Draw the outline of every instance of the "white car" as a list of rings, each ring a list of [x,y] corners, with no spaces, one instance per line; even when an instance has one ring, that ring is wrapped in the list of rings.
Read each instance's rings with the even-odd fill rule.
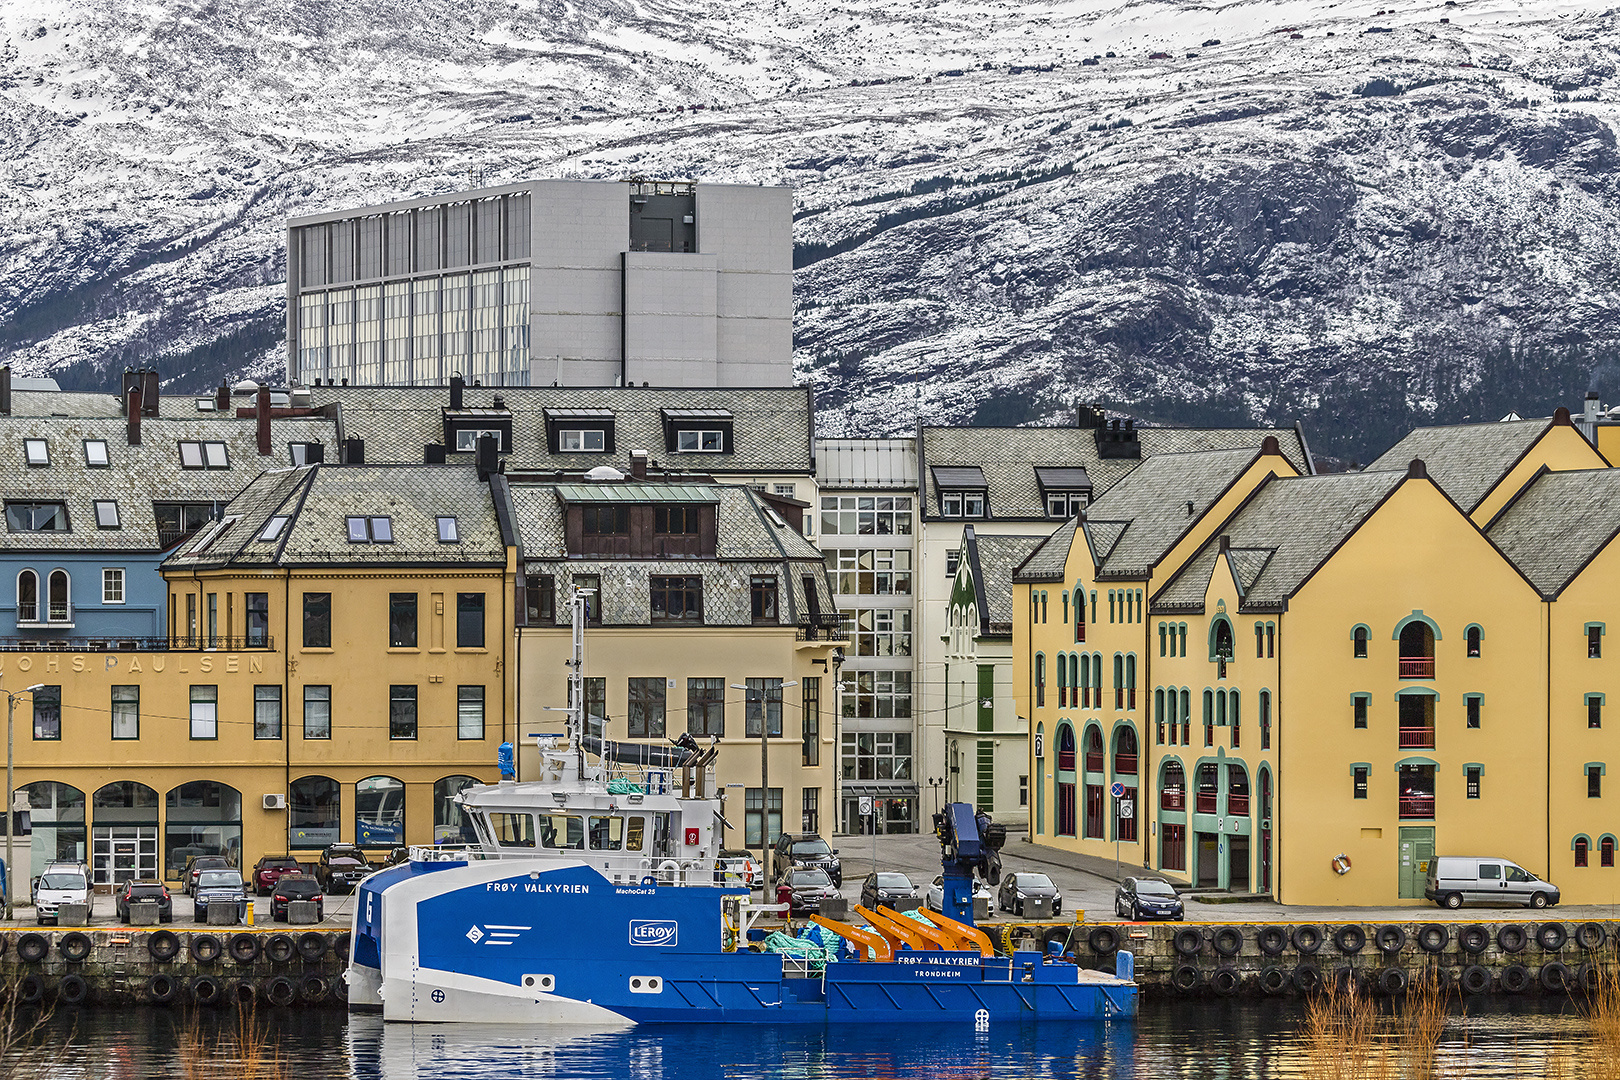
[[[933,880],[925,893],[924,902],[928,909],[943,913],[944,888],[942,875],[938,875]],[[988,906],[992,896],[990,888],[987,884],[975,878],[973,884],[973,896],[976,906],[981,899]]]

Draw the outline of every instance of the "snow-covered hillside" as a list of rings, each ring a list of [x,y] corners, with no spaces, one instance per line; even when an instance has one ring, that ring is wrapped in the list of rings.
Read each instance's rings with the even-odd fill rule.
[[[0,7],[0,345],[20,369],[99,384],[105,370],[151,358],[186,387],[279,368],[286,216],[534,177],[670,177],[793,184],[798,200],[797,358],[801,377],[818,384],[823,430],[880,433],[928,420],[1018,420],[1057,415],[1078,397],[1099,398],[1167,419],[1306,418],[1329,446],[1353,453],[1380,449],[1381,432],[1421,415],[1458,416],[1577,400],[1594,376],[1620,394],[1620,10],[1558,0],[1369,0],[1200,3],[1180,0],[889,0],[273,0],[248,6],[207,0],[12,0]]]

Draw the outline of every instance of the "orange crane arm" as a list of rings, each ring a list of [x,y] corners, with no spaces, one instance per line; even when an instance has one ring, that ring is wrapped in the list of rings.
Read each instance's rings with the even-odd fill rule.
[[[932,943],[934,947],[946,950],[955,950],[967,947],[960,943],[954,935],[937,927],[928,925],[887,907],[880,907],[877,912],[885,919],[912,930]]]
[[[913,920],[902,919],[898,920],[887,918],[863,906],[856,905],[855,912],[868,920],[872,926],[886,937],[896,939],[915,951],[923,951],[933,947],[933,943],[920,933]]]
[[[927,917],[946,931],[954,933],[970,948],[977,947],[982,957],[990,957],[995,955],[994,949],[987,935],[975,927],[958,921],[940,913],[930,910]]]
[[[811,921],[858,945],[863,947],[859,954],[861,959],[865,959],[865,949],[870,948],[875,954],[875,961],[892,961],[893,949],[888,940],[879,934],[864,930],[845,923],[812,913],[809,917]]]

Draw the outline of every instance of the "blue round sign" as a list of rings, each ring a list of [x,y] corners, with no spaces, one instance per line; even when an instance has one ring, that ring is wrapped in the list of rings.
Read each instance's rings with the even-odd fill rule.
[[[1116,799],[1123,798],[1125,791],[1125,786],[1120,782],[1115,781],[1111,787],[1111,795]]]

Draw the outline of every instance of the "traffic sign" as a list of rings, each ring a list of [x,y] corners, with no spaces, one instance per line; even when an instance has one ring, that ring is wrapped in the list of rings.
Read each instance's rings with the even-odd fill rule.
[[[1035,758],[1040,759],[1044,757],[1044,736],[1042,732],[1037,732],[1034,737],[1034,754]]]
[[[859,798],[858,809],[861,816],[869,816],[873,811],[873,801],[871,797],[864,796]]]
[[[1131,820],[1134,816],[1134,804],[1132,800],[1126,799],[1118,801],[1118,815],[1121,820]]]
[[[1125,792],[1125,786],[1120,782],[1115,781],[1111,787],[1111,794],[1115,799],[1119,799],[1123,797]]]

